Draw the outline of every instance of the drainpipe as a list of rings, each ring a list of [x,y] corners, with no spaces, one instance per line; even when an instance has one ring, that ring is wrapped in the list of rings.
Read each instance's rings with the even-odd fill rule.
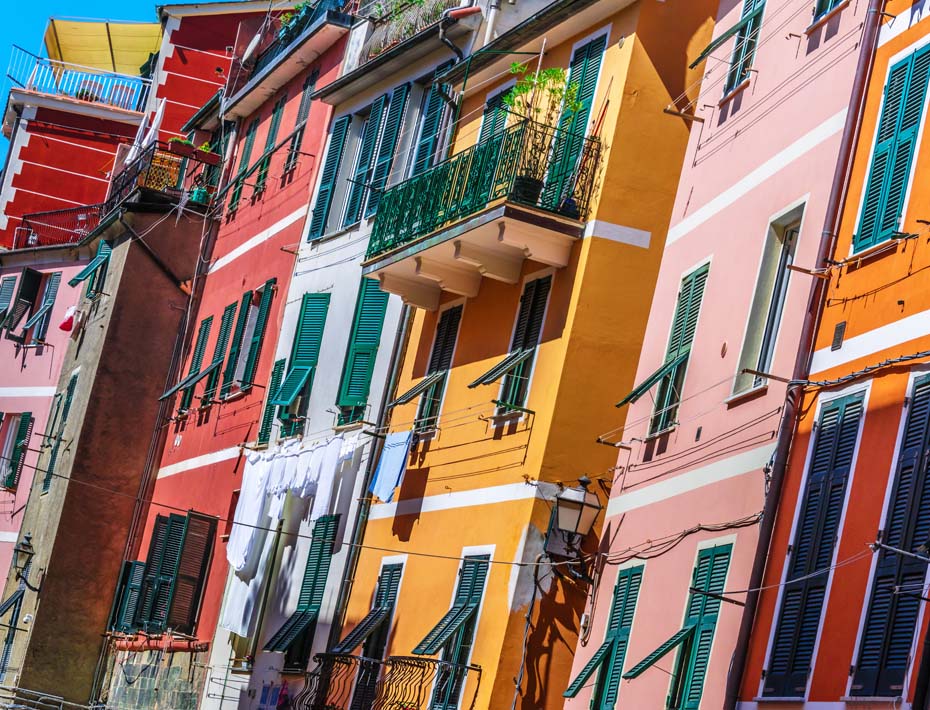
[[[758,542],[748,587],[751,591],[747,595],[732,661],[727,681],[724,710],[734,710],[738,700],[757,608],[777,512],[782,492],[791,444],[797,428],[799,411],[802,396],[801,384],[809,375],[815,339],[823,309],[827,280],[814,278],[811,285],[807,312],[804,319],[792,376],[788,389],[770,473],[771,478],[760,525]],[[853,150],[859,136],[867,89],[873,66],[885,0],[870,0],[864,23],[859,55],[835,172],[826,208],[824,223],[815,266],[823,265],[832,255],[852,166]]]
[[[348,553],[326,649],[332,648],[340,641],[348,603],[354,582],[360,556],[360,545],[363,540],[371,505],[371,496],[367,493],[383,446],[384,439],[380,437],[373,437],[372,449],[366,466],[358,512],[353,526],[352,543]],[[415,311],[405,303],[401,311],[399,328],[392,349],[388,385],[382,398],[376,422],[376,433],[385,427],[388,417],[388,403],[395,392],[402,358],[407,348],[410,326]]]
[[[496,25],[501,5],[500,0],[491,0],[488,10],[487,25],[483,42],[485,46],[494,40]]]
[[[481,8],[474,5],[475,0],[468,0],[467,4],[458,7],[446,9],[442,14],[438,27],[438,35],[440,40],[456,54],[458,63],[465,59],[464,52],[447,37],[445,33],[447,27],[456,23],[461,19],[472,15],[481,13]]]

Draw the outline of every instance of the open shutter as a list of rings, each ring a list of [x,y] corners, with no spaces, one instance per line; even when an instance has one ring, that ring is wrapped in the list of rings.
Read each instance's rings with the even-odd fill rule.
[[[54,272],[49,275],[41,304],[34,314],[24,325],[24,331],[34,327],[33,340],[41,340],[45,336],[52,309],[56,300],[61,278],[61,272]]]
[[[1,328],[9,310],[15,290],[16,276],[8,276],[0,279],[0,326]]]
[[[855,696],[896,697],[902,693],[920,608],[920,596],[927,569],[926,563],[882,549],[878,555],[853,681],[850,693]],[[916,379],[912,392],[891,495],[886,512],[882,540],[892,547],[918,552],[917,548],[926,541],[930,530],[930,481],[928,477],[928,438],[930,434],[930,376]]]
[[[439,136],[445,105],[442,95],[444,89],[441,84],[433,84],[427,91],[419,135],[416,147],[413,168],[413,176],[418,175],[433,166],[437,154],[439,142]]]
[[[689,642],[693,635],[695,630],[693,626],[685,626],[664,642],[659,647],[622,675],[622,678],[627,680],[636,678],[669,653],[680,645]]]
[[[264,156],[259,166],[253,194],[259,194],[264,191],[266,184],[272,156],[271,153],[275,146],[283,112],[286,104],[286,95],[277,101],[273,108],[265,146]]]
[[[343,155],[351,116],[343,116],[336,120],[333,124],[327,155],[321,173],[320,182],[314,207],[308,237],[309,241],[321,237],[324,233],[328,220],[335,191],[335,184],[338,176]]]
[[[267,280],[263,287],[254,329],[240,386],[244,389],[252,386],[268,319],[275,286],[276,278]]]
[[[564,697],[570,698],[574,698],[599,667],[609,656],[613,648],[613,643],[609,640],[603,643],[585,665],[563,694]]]
[[[20,416],[10,459],[7,472],[3,479],[3,489],[15,489],[18,483],[23,470],[34,424],[34,419],[31,412],[22,412]]]
[[[317,366],[331,295],[328,293],[306,293],[303,297],[287,375],[276,393],[272,395],[271,404],[287,407],[296,399],[312,376],[313,369]]]
[[[235,183],[228,205],[228,210],[233,215],[237,209],[240,200],[245,181],[245,175],[248,171],[259,122],[258,118],[251,122],[246,130]]]
[[[269,444],[274,416],[275,405],[271,402],[269,396],[269,401],[266,403],[261,422],[257,438],[257,444]],[[286,359],[281,359],[276,361],[273,367],[270,379],[268,391],[273,396],[280,387],[286,365]]]
[[[201,321],[198,332],[187,377],[179,384],[179,388],[184,390],[179,408],[183,411],[189,409],[193,396],[193,378],[200,374],[204,355],[206,351],[207,343],[213,320],[213,316],[208,316]],[[174,390],[169,390],[163,397],[170,396]]]
[[[762,695],[784,697],[802,697],[805,692],[822,611],[833,553],[839,532],[839,525],[862,413],[862,395],[853,395],[824,405],[820,418],[792,548],[787,582],[784,588]]]
[[[350,407],[363,406],[367,403],[372,375],[382,331],[388,300],[388,294],[380,289],[378,281],[366,278],[362,280],[337,402],[337,406]]]
[[[158,575],[162,557],[164,553],[168,530],[169,516],[157,515],[154,521],[149,548],[144,567],[142,586],[135,624],[140,627],[146,627],[151,617],[158,586]]]
[[[55,470],[60,449],[65,431],[65,427],[73,401],[78,375],[73,373],[69,381],[64,399],[59,423],[54,434],[54,440],[49,458],[46,464],[46,468],[43,483],[43,491],[48,491],[55,475]]]
[[[216,519],[197,515],[189,515],[175,573],[170,608],[167,618],[167,627],[182,633],[192,634],[200,605],[200,601],[210,562],[217,523]]]
[[[342,225],[346,227],[359,221],[369,186],[373,159],[381,130],[382,121],[387,100],[386,94],[376,99],[371,106],[369,115],[365,123],[358,151],[354,173],[349,188],[349,193]]]
[[[188,517],[171,513],[168,517],[162,548],[162,554],[158,564],[154,595],[150,612],[145,629],[151,632],[160,632],[166,630],[169,618],[169,614],[177,580],[177,576],[188,523]]]
[[[415,648],[412,653],[419,655],[432,655],[438,652],[460,627],[476,613],[482,597],[489,567],[489,555],[466,557],[459,572],[459,578],[452,607]]]
[[[613,708],[618,698],[621,679],[640,587],[642,582],[643,566],[623,569],[619,572],[609,619],[607,634],[612,643],[612,649],[599,674],[597,693],[602,703],[597,707]]]
[[[302,93],[295,125],[296,129],[291,138],[284,166],[284,172],[292,171],[296,166],[303,140],[307,120],[310,112],[312,101],[312,95],[315,89],[319,74],[317,70],[313,70],[305,79],[302,89]]]
[[[124,561],[120,589],[116,602],[116,609],[113,621],[113,629],[125,633],[131,633],[136,630],[135,619],[140,599],[146,563],[138,561]]]
[[[568,82],[577,84],[577,100],[580,105],[577,111],[562,111],[552,150],[552,157],[542,196],[542,203],[551,207],[558,207],[563,199],[571,194],[578,161],[581,155],[595,96],[595,92],[607,39],[605,34],[576,49],[570,64]]]
[[[243,294],[240,304],[238,316],[223,376],[223,383],[220,392],[222,396],[228,395],[235,380],[235,372],[241,351],[244,334],[248,319],[253,291],[248,291]]]
[[[339,515],[321,516],[314,525],[311,543],[296,610],[264,646],[264,651],[285,652],[310,625],[315,621],[321,606],[339,523]]]
[[[231,333],[237,305],[235,302],[226,306],[223,313],[210,367],[210,371],[204,391],[204,400],[208,402],[215,397],[221,369]]]
[[[373,606],[369,612],[342,641],[333,648],[332,652],[348,654],[367,640],[390,616],[395,604],[403,567],[401,564],[384,565],[379,577],[378,584]]]
[[[399,136],[403,121],[410,91],[410,84],[408,83],[394,89],[391,98],[385,121],[371,182],[371,187],[365,212],[365,217],[371,217],[377,210],[382,191],[388,182]]]
[[[733,26],[714,39],[690,64],[688,68],[693,69],[713,52],[715,51],[731,38],[742,32],[761,15],[764,8],[764,3],[759,3],[753,7],[752,0],[749,0],[748,4],[744,5],[744,10],[740,20]],[[822,4],[824,0],[819,0],[818,4]]]

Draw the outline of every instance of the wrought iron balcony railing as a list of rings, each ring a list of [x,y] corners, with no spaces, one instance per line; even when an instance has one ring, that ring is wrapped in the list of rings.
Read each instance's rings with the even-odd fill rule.
[[[150,83],[148,79],[99,70],[40,57],[14,45],[6,74],[14,86],[29,90],[137,112],[142,111],[149,91]]]
[[[466,710],[474,708],[481,676],[481,667],[459,665],[429,658],[411,657],[390,657],[382,661],[363,657],[338,654],[318,654],[315,658],[317,665],[308,675],[305,687],[295,699],[294,707],[301,710],[423,710],[454,707]],[[469,697],[458,701],[469,673],[477,678]]]
[[[23,215],[21,226],[15,230],[13,249],[20,248],[71,244],[79,242],[97,227],[102,215],[103,203]]]
[[[360,9],[359,14],[370,18],[375,24],[374,30],[366,42],[361,53],[362,61],[367,61],[439,22],[445,10],[460,6],[460,0],[424,0],[420,2],[398,2],[398,0],[367,0]]]
[[[385,191],[380,200],[366,258],[370,259],[478,212],[500,199],[582,220],[586,219],[600,160],[600,143],[595,139],[526,121],[511,126],[488,139],[452,156],[434,167]]]
[[[319,0],[314,4],[304,6],[293,15],[288,22],[280,26],[270,44],[262,50],[250,75],[255,76],[277,59],[301,34],[323,14],[328,11],[343,11],[346,4],[345,0]]]

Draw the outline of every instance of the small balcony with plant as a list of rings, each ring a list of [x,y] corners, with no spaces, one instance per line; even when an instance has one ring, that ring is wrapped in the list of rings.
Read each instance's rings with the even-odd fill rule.
[[[224,103],[224,113],[227,118],[235,119],[249,116],[263,104],[274,96],[279,89],[296,76],[349,32],[353,21],[351,12],[352,0],[303,0],[280,12],[256,31],[253,26],[249,32],[245,21],[240,28],[240,35],[245,38],[243,46],[237,49],[232,80],[228,88],[229,99]]]
[[[567,83],[564,69],[553,68],[523,75],[504,99],[509,115],[506,127],[480,142],[444,160],[427,171],[387,189],[381,197],[363,267],[366,274],[379,277],[383,289],[401,295],[408,302],[430,310],[437,308],[442,291],[468,297],[477,296],[482,277],[517,284],[525,259],[556,267],[567,266],[573,244],[582,236],[600,170],[601,148],[598,140],[567,129],[579,108],[576,85]]]

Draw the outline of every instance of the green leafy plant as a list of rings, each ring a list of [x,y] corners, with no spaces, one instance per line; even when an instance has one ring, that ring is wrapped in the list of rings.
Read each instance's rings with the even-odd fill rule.
[[[190,146],[193,148],[194,144],[191,140],[177,136],[173,136],[167,141],[171,144]]]
[[[211,145],[209,141],[207,141],[200,145],[198,149],[202,151],[209,152],[212,150]]]

